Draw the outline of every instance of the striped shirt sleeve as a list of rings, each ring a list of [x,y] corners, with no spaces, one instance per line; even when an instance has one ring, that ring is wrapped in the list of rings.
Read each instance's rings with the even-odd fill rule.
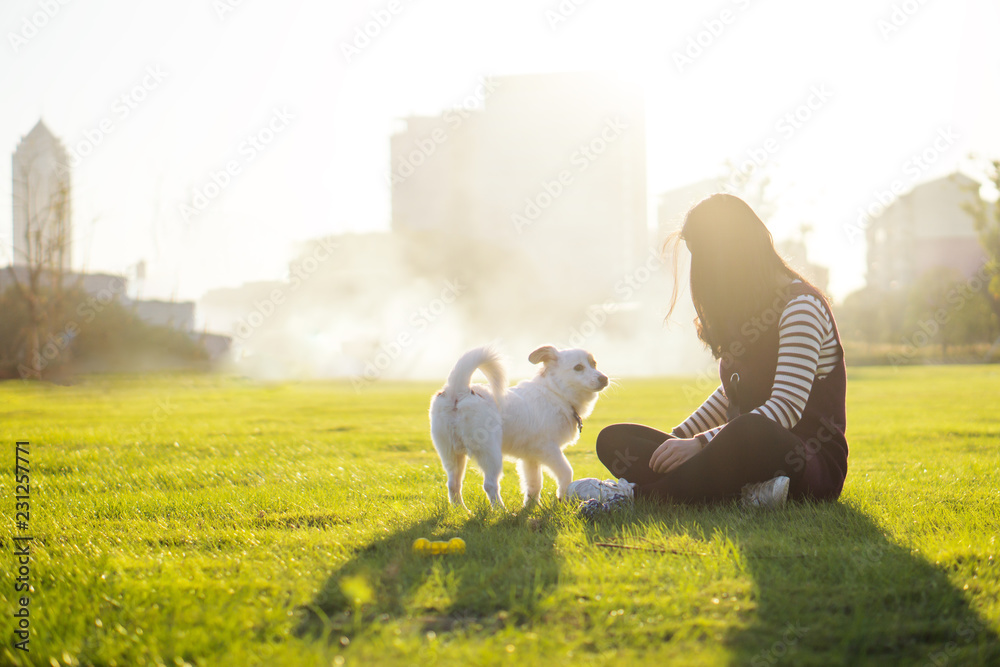
[[[825,341],[831,340],[833,326],[829,316],[816,297],[805,294],[790,301],[783,312],[779,325],[778,356],[774,382],[770,398],[762,405],[750,413],[762,415],[789,430],[795,427],[801,419],[819,372],[821,352]],[[723,429],[719,426],[700,434],[705,441],[710,441]]]
[[[673,429],[672,434],[681,438],[692,438],[697,435],[726,424],[726,415],[729,403],[721,385],[689,418]]]
[[[774,383],[770,399],[752,412],[766,417],[788,429],[794,428],[801,419],[817,376],[821,349],[832,328],[832,324],[825,310],[816,298],[806,295],[792,300],[785,309],[779,327],[778,357]]]

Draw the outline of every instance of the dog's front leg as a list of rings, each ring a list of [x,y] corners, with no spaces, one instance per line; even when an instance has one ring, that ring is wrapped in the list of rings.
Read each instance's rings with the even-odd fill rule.
[[[521,482],[521,486],[524,497],[524,505],[526,506],[531,503],[537,502],[540,498],[543,482],[541,466],[538,462],[534,461],[519,460],[517,466]]]
[[[573,470],[571,465],[560,448],[555,445],[550,451],[543,463],[550,469],[557,483],[557,499],[561,500],[564,498],[566,490],[573,479]]]

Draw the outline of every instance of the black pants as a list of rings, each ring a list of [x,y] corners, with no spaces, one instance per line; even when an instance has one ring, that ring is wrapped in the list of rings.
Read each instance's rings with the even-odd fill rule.
[[[670,472],[658,473],[649,468],[649,462],[653,453],[670,435],[646,426],[635,424],[614,424],[602,430],[597,439],[596,448],[599,459],[617,477],[635,483],[636,496],[688,503],[702,503],[723,501],[738,497],[743,486],[749,483],[765,481],[780,475],[789,476],[791,481],[789,493],[790,498],[801,498],[809,495],[803,484],[803,475],[786,462],[789,453],[802,446],[801,440],[782,426],[760,415],[748,414],[733,420],[700,452]]]

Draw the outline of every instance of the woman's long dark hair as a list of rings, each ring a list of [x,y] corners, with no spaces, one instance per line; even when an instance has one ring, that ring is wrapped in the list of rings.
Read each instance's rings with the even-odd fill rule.
[[[687,213],[682,229],[666,241],[673,246],[674,287],[667,319],[674,312],[679,292],[678,260],[681,241],[685,242],[691,254],[690,287],[694,307],[697,314],[695,321],[699,338],[709,347],[715,358],[720,359],[731,345],[742,338],[741,331],[782,299],[788,278],[811,284],[790,267],[776,251],[771,233],[751,208],[740,198],[726,194],[715,194],[697,204]],[[774,314],[775,319],[781,316],[781,310]]]

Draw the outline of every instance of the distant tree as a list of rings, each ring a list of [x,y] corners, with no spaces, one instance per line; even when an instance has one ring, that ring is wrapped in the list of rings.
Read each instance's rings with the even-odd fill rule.
[[[20,372],[24,379],[40,379],[44,365],[40,351],[53,312],[60,307],[64,294],[64,269],[67,265],[70,245],[69,205],[69,182],[58,178],[56,187],[51,187],[51,174],[37,167],[32,160],[25,163],[15,162],[13,203],[15,215],[20,214],[25,222],[24,238],[14,240],[15,259],[8,268],[15,293],[24,304],[26,318],[22,320],[24,349]]]
[[[942,267],[926,271],[909,290],[903,327],[905,332],[903,339],[906,344],[919,348],[934,343],[941,345],[941,358],[947,358],[950,346],[988,342],[992,339],[993,327],[989,299],[983,290],[978,291],[972,290],[960,274],[953,269]]]
[[[176,367],[197,368],[204,367],[208,361],[207,353],[197,340],[184,332],[143,322],[129,306],[114,300],[95,309],[95,299],[80,287],[70,286],[65,288],[58,306],[46,294],[42,295],[51,307],[46,316],[47,333],[40,344],[39,357],[34,367],[38,374],[47,377],[58,377],[80,372],[127,372]],[[25,323],[29,318],[29,305],[14,286],[0,294],[0,311],[4,315],[0,320],[0,378],[25,377],[22,356],[24,347]]]
[[[988,260],[986,268],[991,278],[987,291],[990,307],[995,316],[1000,320],[1000,160],[995,160],[986,165],[984,169],[988,187],[992,190],[994,196],[989,199],[983,197],[981,187],[976,187],[973,201],[964,205],[963,208],[972,215],[981,245],[986,253]]]
[[[838,325],[844,338],[848,340],[860,341],[870,345],[888,341],[890,334],[885,316],[884,304],[886,297],[874,288],[864,288],[847,296],[837,308],[837,315]]]
[[[884,292],[870,287],[850,294],[836,309],[839,328],[845,340],[873,344],[886,343],[902,347],[902,355],[894,357],[904,362],[912,361],[920,350],[932,345],[940,346],[940,356],[946,359],[952,346],[990,342],[1000,331],[1000,322],[992,313],[989,295],[983,290],[976,290],[956,271],[943,267],[926,272],[909,289]]]
[[[906,337],[905,319],[909,300],[909,293],[901,290],[886,292],[873,287],[866,287],[847,296],[841,304],[836,307],[838,325],[845,340],[858,341],[872,345],[882,343],[897,344]]]

